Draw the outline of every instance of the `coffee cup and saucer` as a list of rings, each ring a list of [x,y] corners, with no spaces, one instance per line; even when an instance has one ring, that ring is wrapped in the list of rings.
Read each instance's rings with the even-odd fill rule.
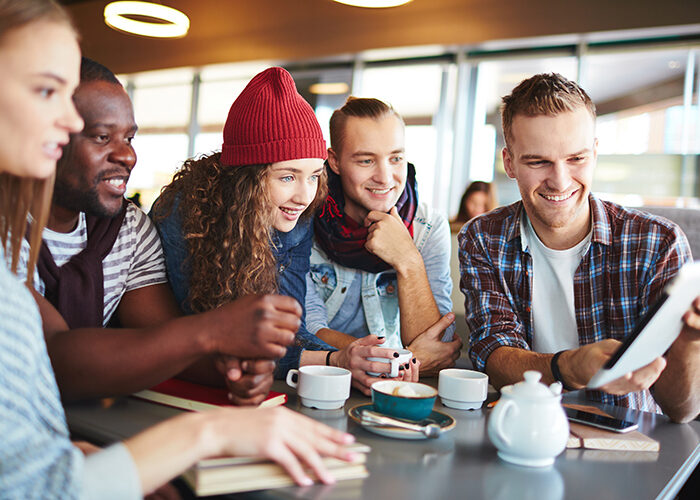
[[[309,365],[289,370],[285,382],[290,386],[296,388],[302,405],[311,408],[323,410],[335,410],[343,407],[350,394],[351,378],[351,372],[343,368],[319,365]]]

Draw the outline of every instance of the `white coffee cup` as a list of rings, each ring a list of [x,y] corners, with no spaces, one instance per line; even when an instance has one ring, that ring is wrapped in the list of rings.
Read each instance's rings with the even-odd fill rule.
[[[388,358],[384,357],[371,357],[365,358],[370,361],[390,363],[391,367],[391,370],[388,376],[392,378],[398,377],[399,373],[399,367],[409,362],[412,358],[412,352],[406,349],[384,349],[392,355]],[[368,372],[366,373],[371,376],[378,377],[382,373]],[[393,356],[393,353],[398,353],[398,356]]]
[[[350,394],[351,378],[351,372],[343,368],[319,365],[309,365],[289,370],[286,379],[288,385],[297,389],[302,405],[312,408],[321,409],[337,409],[343,407]],[[293,381],[296,374],[297,382]]]
[[[439,374],[438,392],[443,405],[451,408],[465,410],[480,408],[488,393],[488,376],[483,373],[471,370],[459,369],[442,369]]]

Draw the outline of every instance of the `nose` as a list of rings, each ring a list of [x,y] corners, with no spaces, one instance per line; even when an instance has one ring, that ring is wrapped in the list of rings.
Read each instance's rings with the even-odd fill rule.
[[[297,187],[293,201],[301,205],[308,206],[313,200],[316,194],[318,186],[317,182],[299,182]]]
[[[109,157],[110,161],[121,165],[129,170],[133,168],[136,162],[136,154],[134,149],[130,142],[122,141],[115,141],[114,145]]]
[[[78,133],[84,128],[84,122],[74,105],[72,98],[69,97],[64,103],[64,109],[58,121],[58,125],[62,128],[66,129],[69,133]]]
[[[384,186],[390,184],[393,177],[393,166],[390,164],[388,159],[384,161],[378,162],[373,176],[373,180],[379,185]]]
[[[571,176],[569,170],[569,168],[563,160],[554,162],[549,176],[547,180],[548,187],[554,191],[561,192],[565,191],[571,184]]]

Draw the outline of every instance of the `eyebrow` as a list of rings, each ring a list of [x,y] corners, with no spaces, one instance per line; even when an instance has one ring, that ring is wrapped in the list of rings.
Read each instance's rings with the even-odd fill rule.
[[[41,72],[43,73],[39,73],[35,74],[36,77],[49,78],[54,80],[63,85],[67,85],[67,80],[64,78],[54,73],[48,72]]]
[[[524,154],[519,156],[520,161],[521,160],[546,159],[546,156],[535,154]],[[565,155],[567,157],[576,156],[592,152],[590,148],[585,148],[581,150],[573,153]]]
[[[102,127],[112,129],[117,127],[117,125],[113,123],[99,122],[95,122],[97,123],[87,123],[84,129],[86,130],[89,128],[97,128]],[[138,131],[138,127],[139,126],[135,125],[134,126],[129,128],[129,131],[133,131],[134,133]]]
[[[275,167],[274,166],[273,171],[278,172],[283,172],[285,171],[295,173],[303,173],[302,170],[292,167]],[[317,173],[323,171],[323,166],[314,171],[314,173]]]
[[[376,156],[377,154],[373,152],[359,151],[352,154],[351,157],[366,156]],[[391,155],[405,152],[405,148],[401,148],[391,151],[389,154]]]

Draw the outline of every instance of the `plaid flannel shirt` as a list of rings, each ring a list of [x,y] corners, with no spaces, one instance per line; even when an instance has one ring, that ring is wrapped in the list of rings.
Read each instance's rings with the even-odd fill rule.
[[[591,245],[574,274],[574,303],[580,346],[610,338],[622,340],[633,330],[637,322],[652,306],[666,284],[691,257],[687,239],[678,226],[668,220],[601,200],[591,195],[592,233]],[[531,308],[532,273],[532,256],[521,240],[520,223],[523,207],[520,201],[471,220],[459,233],[460,287],[465,296],[466,321],[470,329],[470,356],[475,367],[484,372],[488,357],[498,347],[507,346],[531,350],[533,343],[533,324]],[[649,391],[616,396],[597,391],[587,391],[587,397],[593,400],[648,411],[660,411]]]

